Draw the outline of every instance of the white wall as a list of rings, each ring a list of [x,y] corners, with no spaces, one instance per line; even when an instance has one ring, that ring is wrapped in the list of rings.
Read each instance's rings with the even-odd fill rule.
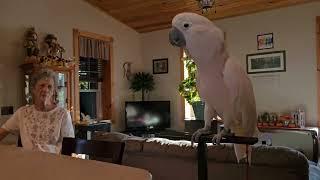
[[[73,28],[105,35],[110,36],[114,38],[114,51],[113,55],[114,59],[114,75],[115,97],[114,95],[117,123],[113,128],[118,129],[124,126],[123,116],[124,108],[124,101],[130,94],[128,88],[128,82],[124,80],[123,75],[122,66],[123,62],[128,61],[134,62],[132,70],[141,69],[141,41],[139,33],[107,15],[101,11],[93,7],[84,1],[80,0],[2,0],[0,7],[0,37],[1,41],[0,46],[0,106],[8,105],[12,105],[16,108],[22,105],[23,99],[23,88],[22,75],[18,66],[23,62],[25,55],[23,47],[23,42],[25,30],[31,26],[35,27],[41,41],[47,33],[52,33],[56,35],[60,43],[66,50],[65,58],[73,57]]]
[[[267,52],[257,50],[256,38],[258,34],[267,33],[274,33],[274,38],[275,48],[267,51],[286,50],[286,54],[287,72],[250,75],[253,83],[257,104],[258,111],[271,111],[283,113],[294,110],[299,105],[304,105],[307,113],[307,125],[316,125],[317,119],[317,90],[316,67],[316,46],[315,17],[320,15],[320,3],[316,2],[297,6],[285,8],[221,20],[214,22],[226,32],[227,45],[231,54],[238,59],[245,69],[246,67],[246,54],[262,52]],[[180,52],[178,48],[172,48],[168,41],[168,30],[163,30],[145,34],[142,36],[143,58],[144,62],[147,66],[147,70],[151,70],[152,57],[168,57],[170,62],[169,65],[169,74],[157,76],[158,90],[152,95],[155,97],[161,96],[161,98],[171,100],[174,105],[179,105],[180,101],[178,97],[177,86],[179,82],[179,63],[178,63]],[[173,111],[173,124],[180,123],[182,117],[177,111]]]
[[[153,59],[168,58],[168,74],[153,74],[155,81],[155,90],[151,92],[150,96],[150,100],[169,100],[171,109],[171,127],[174,129],[183,129],[184,127],[183,114],[180,109],[181,105],[181,98],[177,90],[180,79],[180,51],[176,48],[168,44],[168,34],[169,30],[164,30],[155,32],[142,34],[142,47],[144,67],[144,71],[148,72],[153,73]]]

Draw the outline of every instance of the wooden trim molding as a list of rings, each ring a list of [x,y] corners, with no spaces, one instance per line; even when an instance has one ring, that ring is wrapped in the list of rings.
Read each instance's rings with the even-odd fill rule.
[[[317,122],[317,126],[320,127],[320,16],[316,17],[316,40],[317,62],[317,96],[318,102],[317,100],[318,111]]]
[[[106,36],[90,32],[85,31],[81,31],[77,30],[79,32],[79,36],[81,36],[94,39],[100,40],[108,42],[113,42],[113,38],[111,37]]]
[[[184,50],[183,52],[183,48],[181,48],[180,51],[180,62],[179,60],[180,64],[180,80],[179,84],[183,79],[184,81],[184,62],[182,61]],[[183,116],[182,120],[184,123],[185,118],[185,99],[181,96],[180,95],[181,101],[181,107],[180,107],[182,114],[182,118]]]
[[[111,103],[109,107],[110,107],[110,112],[111,112],[110,114],[111,122],[114,123],[116,118],[117,119],[118,119],[116,115],[118,114],[116,113],[115,112],[115,104],[114,100],[115,102],[114,96],[115,98],[114,83],[114,70],[113,66],[114,68],[113,59],[113,43],[110,43],[110,54],[109,52],[110,58],[110,83],[111,89],[110,87],[111,93],[110,91],[111,95],[111,98],[110,96],[111,100],[110,101]]]
[[[71,107],[73,120],[75,122],[79,122],[80,120],[80,108],[79,85],[79,73],[78,75],[79,67],[79,30],[75,29],[73,31],[73,52],[75,60],[75,66],[74,71],[75,69],[74,76],[74,82],[73,86],[74,92],[74,107]]]
[[[317,54],[317,70],[320,71],[320,16],[319,16],[317,17],[316,18],[316,47],[317,49],[316,48]]]
[[[104,102],[102,103],[103,117],[103,118],[107,119],[111,119],[113,123],[115,118],[116,113],[114,111],[114,98],[115,96],[114,91],[114,87],[113,78],[114,80],[113,71],[113,44],[112,46],[113,39],[114,38],[94,33],[85,31],[81,31],[77,29],[73,29],[73,50],[74,56],[76,63],[74,76],[75,82],[73,87],[74,87],[75,96],[74,97],[75,106],[73,109],[75,120],[74,118],[75,123],[80,121],[80,102],[79,91],[80,93],[79,86],[79,73],[78,75],[79,69],[79,37],[81,36],[94,39],[105,41],[110,43],[109,50],[110,50],[109,57],[110,55],[109,61],[106,65],[105,69],[110,71],[110,76],[107,74],[105,74],[106,80],[107,78],[109,83],[107,83],[102,85],[102,90],[104,90],[107,92],[102,92],[102,97]],[[106,101],[110,102],[112,103],[106,103]],[[110,89],[111,90],[106,90],[106,88]]]
[[[320,71],[317,71],[317,100],[318,98],[317,103],[317,109],[318,107],[317,111],[318,109],[317,116],[317,127],[320,127]]]

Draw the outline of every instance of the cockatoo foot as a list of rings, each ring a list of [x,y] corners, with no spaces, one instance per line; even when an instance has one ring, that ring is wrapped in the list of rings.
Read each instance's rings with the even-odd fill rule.
[[[212,139],[212,143],[215,144],[219,145],[221,141],[222,137],[227,136],[234,136],[234,134],[230,132],[232,131],[229,129],[224,128],[222,131],[215,135]]]
[[[193,146],[194,143],[199,141],[200,136],[203,135],[207,135],[212,134],[212,131],[210,129],[204,128],[200,128],[202,129],[198,129],[195,133],[194,132],[191,138],[191,145]]]

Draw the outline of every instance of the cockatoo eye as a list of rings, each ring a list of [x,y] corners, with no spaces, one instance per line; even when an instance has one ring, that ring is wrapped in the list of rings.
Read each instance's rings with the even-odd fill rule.
[[[192,22],[184,22],[183,25],[184,28],[186,29],[190,28],[192,24],[190,23]]]

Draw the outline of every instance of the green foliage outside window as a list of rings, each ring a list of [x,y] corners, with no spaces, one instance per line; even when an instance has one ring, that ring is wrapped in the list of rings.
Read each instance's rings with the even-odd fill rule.
[[[183,60],[186,65],[186,68],[189,76],[180,83],[178,88],[180,95],[184,97],[189,104],[193,104],[195,102],[201,101],[199,94],[196,87],[196,77],[197,69],[196,65],[192,59],[188,57],[183,58]]]

